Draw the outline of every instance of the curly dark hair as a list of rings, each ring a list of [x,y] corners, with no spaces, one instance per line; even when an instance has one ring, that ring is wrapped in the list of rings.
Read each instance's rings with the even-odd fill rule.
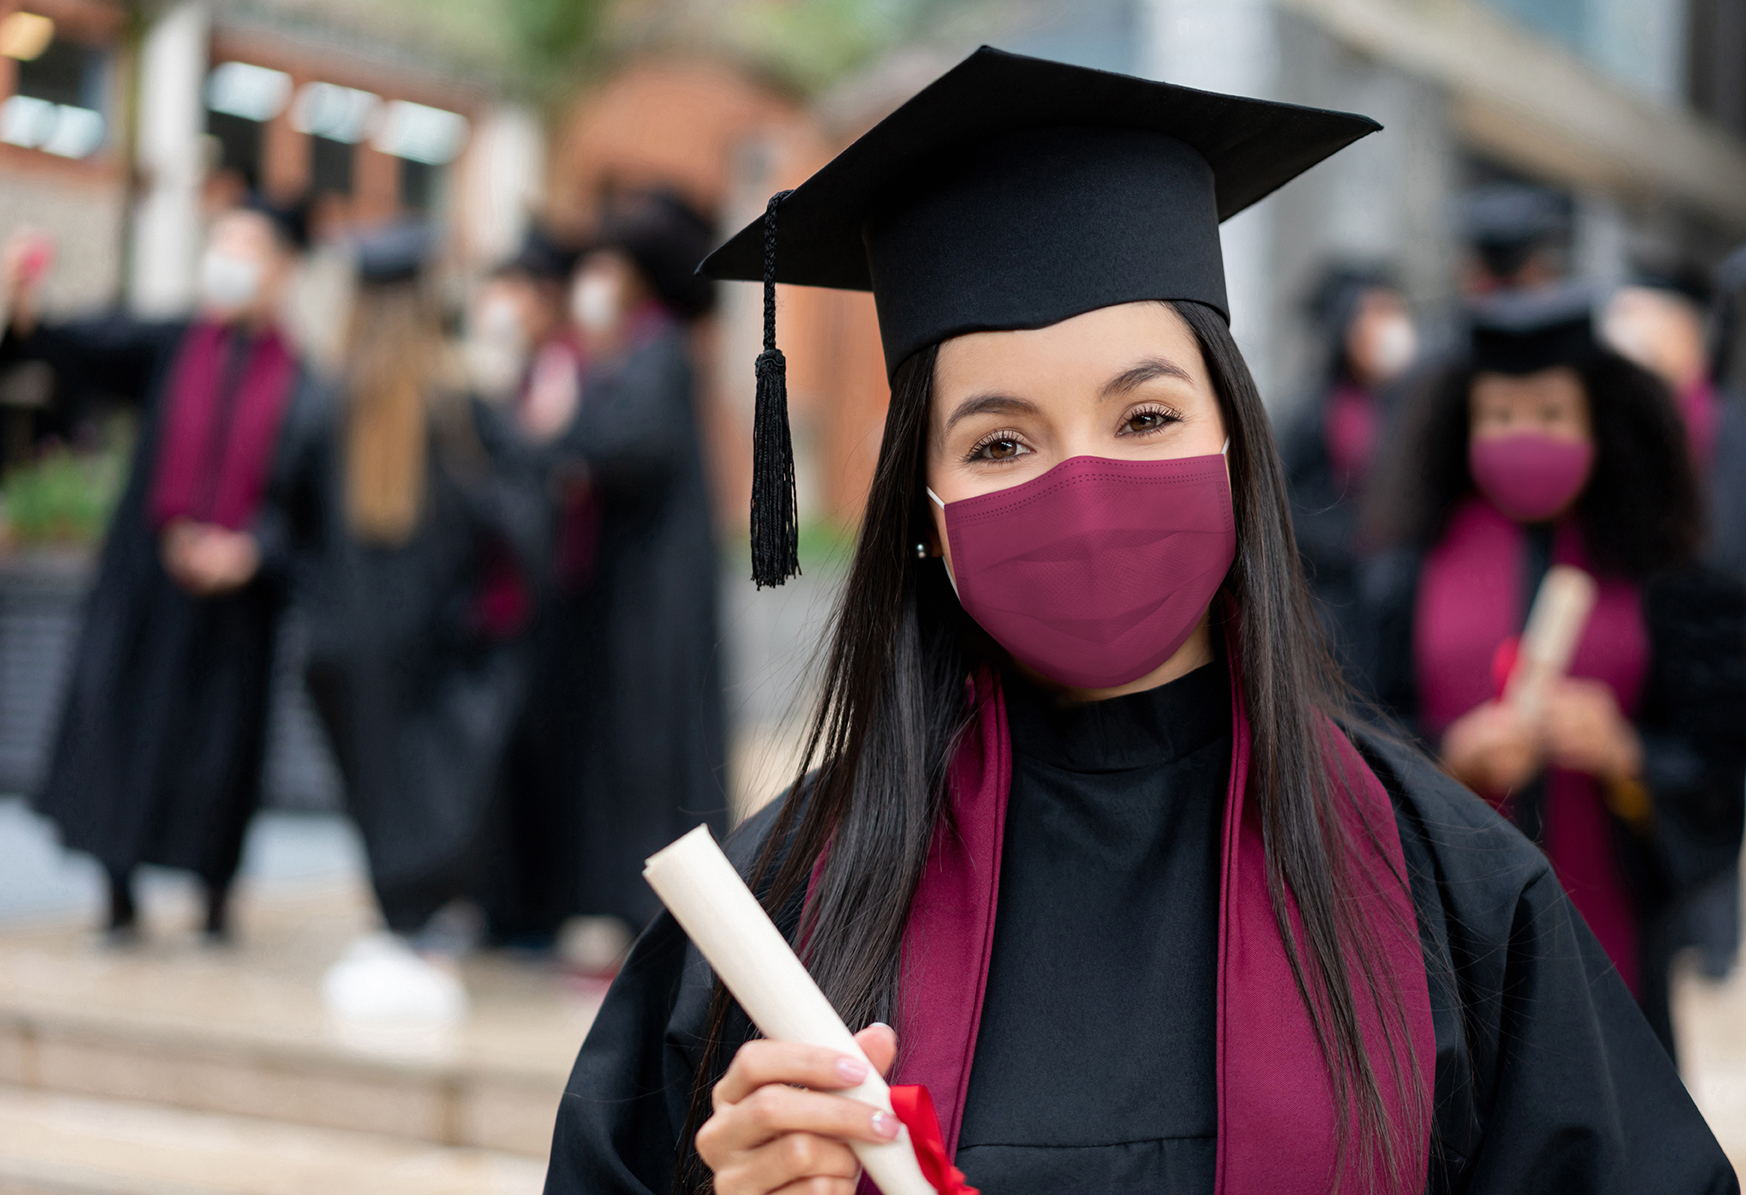
[[[1657,377],[1613,352],[1601,350],[1574,365],[1587,397],[1596,450],[1593,469],[1577,505],[1588,553],[1598,569],[1637,580],[1687,564],[1697,556],[1704,532],[1700,492],[1688,451],[1685,430],[1667,388]],[[1471,387],[1477,372],[1471,361],[1461,360],[1429,373],[1410,395],[1402,413],[1388,467],[1372,491],[1365,513],[1366,537],[1377,546],[1429,548],[1440,540],[1458,503],[1475,489],[1468,465]]]

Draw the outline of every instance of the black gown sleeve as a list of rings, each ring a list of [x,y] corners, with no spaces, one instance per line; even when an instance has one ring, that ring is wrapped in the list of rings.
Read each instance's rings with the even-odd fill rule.
[[[265,497],[249,529],[259,548],[262,575],[282,583],[291,583],[308,565],[327,522],[324,505],[327,500],[325,456],[333,429],[334,395],[330,386],[304,369],[300,370],[296,386],[283,418],[274,451],[272,471]]]
[[[1420,552],[1402,548],[1378,555],[1362,563],[1359,575],[1359,598],[1362,614],[1353,654],[1353,683],[1378,712],[1411,736],[1421,736],[1413,645],[1413,630],[1419,573],[1423,562]]]
[[[1642,843],[1652,856],[1648,861],[1650,895],[1672,899],[1730,868],[1739,859],[1746,808],[1746,585],[1717,571],[1695,568],[1651,582],[1644,591],[1645,616],[1651,639],[1651,666],[1636,720],[1644,751],[1644,778],[1654,804],[1653,830]]]
[[[668,484],[678,471],[696,434],[691,406],[693,375],[683,350],[682,332],[675,330],[615,361],[589,371],[577,416],[562,438],[562,451],[573,453],[585,462],[591,483],[608,492],[634,493],[654,491]]]
[[[670,1195],[685,1148],[683,1140],[695,1078],[702,1063],[714,979],[711,971],[670,914],[662,910],[641,935],[611,987],[581,1049],[559,1106],[544,1195]],[[742,874],[747,874],[770,832],[780,801],[757,813],[732,834],[723,848]],[[721,1066],[754,1031],[735,1004],[725,1027]],[[792,941],[800,909],[777,920]]]
[[[1534,1191],[1688,1195],[1739,1191],[1733,1169],[1688,1095],[1672,1063],[1610,962],[1562,890],[1545,857],[1485,803],[1439,772],[1419,753],[1379,737],[1359,735],[1359,742],[1393,797],[1424,942],[1436,1036],[1435,1132],[1428,1192],[1469,1195]]]
[[[39,323],[29,335],[20,336],[8,329],[0,339],[0,363],[28,360],[42,361],[53,369],[62,392],[83,396],[96,393],[134,403],[143,402],[153,381],[186,325],[178,322],[141,321],[119,312],[56,323]]]

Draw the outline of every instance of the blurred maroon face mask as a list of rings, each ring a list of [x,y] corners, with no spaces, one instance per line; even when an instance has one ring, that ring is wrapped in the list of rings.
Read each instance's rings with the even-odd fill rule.
[[[1080,688],[1111,688],[1142,677],[1168,660],[1192,633],[1234,560],[1236,544],[1230,485],[1222,454],[1146,462],[1076,456],[1023,485],[948,504],[928,493],[943,509],[952,558],[950,574],[964,609],[1017,660],[1056,682]]]
[[[1538,432],[1521,432],[1500,436],[1472,438],[1469,448],[1469,467],[1476,486],[1502,513],[1518,521],[1537,522],[1552,518],[1580,493],[1588,478],[1595,450],[1591,441],[1552,436]]]

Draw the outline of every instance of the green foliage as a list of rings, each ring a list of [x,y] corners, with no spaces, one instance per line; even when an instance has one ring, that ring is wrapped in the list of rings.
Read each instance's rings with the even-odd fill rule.
[[[923,21],[939,5],[938,0],[743,0],[730,8],[721,31],[725,41],[745,53],[764,60],[805,90],[816,90],[918,32]]]
[[[116,435],[109,446],[95,453],[76,453],[61,447],[51,448],[30,464],[11,470],[0,484],[0,522],[4,527],[4,538],[15,546],[91,547],[100,542],[120,493],[128,451],[121,435]]]

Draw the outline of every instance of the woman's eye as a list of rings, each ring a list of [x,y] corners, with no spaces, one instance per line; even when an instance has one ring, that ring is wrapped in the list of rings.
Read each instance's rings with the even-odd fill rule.
[[[1004,462],[1033,451],[1014,434],[1006,433],[997,433],[977,442],[966,456],[966,461]]]
[[[1161,429],[1176,419],[1169,412],[1158,410],[1136,412],[1128,417],[1124,424],[1124,434],[1144,434]]]

